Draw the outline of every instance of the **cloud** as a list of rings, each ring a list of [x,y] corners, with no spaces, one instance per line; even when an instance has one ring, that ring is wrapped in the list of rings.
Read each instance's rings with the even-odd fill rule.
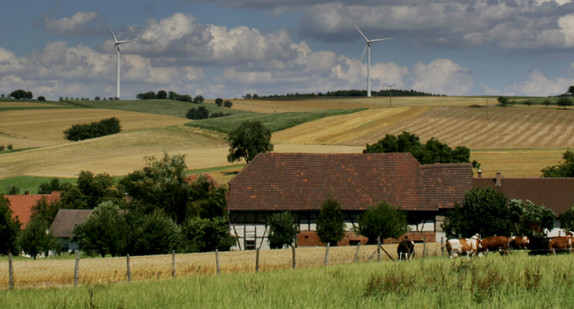
[[[426,65],[421,62],[416,63],[413,70],[413,83],[411,88],[417,90],[437,94],[464,95],[472,88],[473,79],[467,70],[461,67],[456,63],[448,59],[436,59]]]
[[[100,16],[94,12],[77,12],[71,17],[64,17],[60,19],[55,19],[48,16],[42,18],[42,25],[51,33],[65,35],[74,35],[90,33],[97,33],[101,27],[96,23],[101,23]]]
[[[535,70],[527,75],[527,79],[519,83],[516,83],[508,87],[504,92],[505,94],[514,95],[541,96],[552,96],[565,93],[571,85],[574,85],[574,78],[566,78],[560,77],[553,80],[546,77],[543,73],[538,70]]]

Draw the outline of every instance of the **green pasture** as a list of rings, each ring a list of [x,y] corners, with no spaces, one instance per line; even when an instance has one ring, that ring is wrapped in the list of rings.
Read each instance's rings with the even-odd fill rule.
[[[4,290],[0,292],[0,308],[7,308],[570,308],[574,300],[574,260],[571,255],[530,257],[519,252],[506,257],[491,255],[481,258],[461,258],[454,260],[444,257],[417,259],[410,262],[376,262],[270,272],[236,274],[142,281],[128,283],[100,284],[72,287]]]

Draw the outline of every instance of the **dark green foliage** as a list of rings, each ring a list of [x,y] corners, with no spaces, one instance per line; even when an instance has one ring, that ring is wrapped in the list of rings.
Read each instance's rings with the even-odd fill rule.
[[[519,227],[515,234],[534,235],[542,235],[545,229],[551,230],[554,226],[554,222],[556,218],[556,214],[551,210],[543,206],[539,206],[528,200],[525,202],[521,200],[511,200],[510,207],[513,210],[519,210],[514,212],[514,214],[519,214],[518,223],[519,221]]]
[[[140,93],[136,95],[136,98],[142,100],[147,100],[156,99],[156,94],[152,91],[151,91],[144,93]]]
[[[168,96],[166,91],[165,90],[161,90],[157,92],[156,99],[162,100],[167,99]]]
[[[500,105],[505,106],[506,106],[510,103],[508,98],[504,97],[501,96],[500,98],[499,96],[497,100]]]
[[[447,212],[443,228],[448,237],[468,237],[477,233],[484,237],[495,235],[511,235],[513,223],[510,219],[514,216],[510,208],[507,204],[507,198],[501,193],[490,188],[485,187],[483,188],[475,188],[466,192],[464,196],[462,205],[457,204],[454,209]]]
[[[10,97],[14,98],[15,99],[32,99],[33,97],[33,95],[31,91],[27,91],[20,89],[19,89],[10,93]]]
[[[564,163],[555,166],[547,167],[542,170],[543,177],[574,177],[574,152],[567,150],[563,155]]]
[[[21,190],[17,187],[13,185],[10,185],[8,191],[7,195],[19,195],[20,191]]]
[[[38,188],[38,194],[50,194],[55,191],[59,191],[63,188],[62,187],[58,178],[54,178],[49,182],[45,183],[41,183]]]
[[[221,98],[216,98],[215,100],[215,104],[219,107],[221,107],[223,104],[223,99]]]
[[[204,252],[215,251],[216,248],[220,251],[227,251],[236,243],[236,239],[229,233],[229,222],[227,217],[216,217],[209,219],[191,218],[184,223],[182,227],[182,231],[184,239],[184,252]]]
[[[189,185],[189,198],[191,202],[193,216],[204,218],[208,218],[223,217],[227,216],[226,199],[227,188],[223,186],[217,187],[206,177],[201,175],[194,182]]]
[[[171,100],[176,100],[186,102],[193,102],[192,98],[189,94],[182,95],[175,93],[177,92],[169,91],[168,98]]]
[[[283,212],[279,213],[275,213],[268,217],[267,222],[268,227],[269,225],[269,234],[268,238],[271,249],[279,249],[285,246],[291,246],[295,239],[297,233],[297,229],[294,223],[294,219],[290,212]]]
[[[10,208],[10,204],[9,200],[0,195],[0,254],[17,253],[17,236],[20,230],[21,223],[16,219],[12,219],[12,211]]]
[[[162,254],[169,253],[179,248],[181,244],[181,234],[179,226],[170,218],[159,211],[156,211],[151,214],[143,216],[132,216],[131,229],[127,232],[129,233],[126,252],[132,255],[141,255]]]
[[[37,99],[38,101],[45,102],[46,100],[47,99],[43,96],[39,96]]]
[[[375,144],[367,145],[362,153],[380,153],[403,152],[409,152],[422,164],[445,163],[470,163],[470,151],[467,147],[459,146],[454,149],[434,138],[429,139],[425,144],[421,144],[420,140],[418,136],[407,132],[404,132],[397,136],[386,134],[384,138],[380,140]],[[473,166],[478,165],[478,162],[474,161]]]
[[[406,214],[402,211],[393,207],[385,201],[382,201],[368,208],[366,212],[359,216],[358,221],[358,233],[369,238],[369,243],[376,243],[378,237],[380,237],[381,241],[386,238],[398,238],[408,231],[408,224]]]
[[[36,216],[28,223],[26,227],[18,236],[17,242],[22,251],[36,259],[37,255],[42,253],[47,256],[50,250],[60,251],[59,250],[61,246],[58,240],[51,235],[50,230],[50,222],[40,216]]]
[[[558,98],[557,104],[558,106],[562,106],[565,110],[567,106],[572,106],[573,104],[573,102],[571,98],[569,97],[562,96]]]
[[[197,107],[199,108],[193,108],[189,109],[186,115],[186,118],[196,120],[209,118],[209,111],[206,107],[202,106]]]
[[[231,101],[227,100],[226,99],[223,103],[223,106],[226,108],[232,108],[233,103]]]
[[[194,97],[193,102],[193,103],[198,104],[202,104],[204,101],[205,100],[203,96],[202,95],[198,95]]]
[[[31,219],[39,218],[44,220],[48,222],[48,225],[52,223],[59,209],[63,208],[63,204],[60,199],[49,201],[45,198],[42,198],[32,207],[31,212]]]
[[[152,213],[155,209],[160,209],[167,215],[179,224],[183,223],[186,219],[191,210],[191,201],[189,198],[189,186],[186,180],[186,175],[187,167],[184,159],[184,155],[179,155],[169,156],[166,152],[160,161],[155,161],[155,157],[146,157],[146,167],[140,170],[134,171],[120,181],[120,183],[125,189],[128,194],[133,198],[132,203],[145,213]]]
[[[86,139],[95,138],[107,135],[118,133],[121,131],[120,123],[118,119],[114,117],[102,120],[98,122],[93,122],[89,124],[74,124],[68,129],[64,131],[64,135],[66,139],[73,141],[77,141]]]
[[[566,231],[574,231],[574,206],[571,206],[566,212],[561,214],[559,218],[560,222],[560,227]]]
[[[323,204],[317,220],[317,233],[321,241],[325,243],[330,243],[331,246],[336,246],[338,241],[340,241],[344,238],[345,232],[345,224],[342,210],[339,202],[329,197]]]
[[[242,157],[248,163],[255,158],[256,155],[260,153],[264,153],[273,151],[273,144],[271,144],[271,131],[265,127],[264,127],[262,123],[258,121],[245,121],[237,128],[229,133],[227,139],[230,147],[227,159],[230,162],[239,161]]]
[[[104,201],[110,200],[118,202],[123,199],[123,191],[118,189],[115,185],[114,178],[105,173],[95,175],[89,171],[81,171],[77,180],[77,185],[67,185],[62,188],[61,200],[63,203],[65,208],[84,209],[92,209]]]
[[[98,254],[104,257],[109,253],[113,256],[120,255],[125,252],[127,244],[127,237],[129,230],[125,218],[121,213],[119,206],[111,202],[104,202],[96,208],[83,224],[76,225],[73,230],[74,236],[72,240],[77,242],[81,250],[92,256]]]

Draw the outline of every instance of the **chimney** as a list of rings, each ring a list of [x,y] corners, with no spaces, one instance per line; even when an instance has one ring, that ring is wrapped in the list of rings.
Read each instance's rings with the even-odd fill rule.
[[[478,173],[478,178],[482,178],[482,172],[479,168]]]
[[[497,172],[496,175],[495,182],[495,186],[502,186],[502,176],[501,172]]]

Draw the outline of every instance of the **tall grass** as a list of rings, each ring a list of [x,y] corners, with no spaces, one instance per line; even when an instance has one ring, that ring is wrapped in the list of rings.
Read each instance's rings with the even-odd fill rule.
[[[449,308],[569,308],[574,300],[574,280],[572,255],[529,257],[522,253],[503,257],[493,255],[483,258],[451,260],[445,257],[441,258],[416,259],[410,262],[377,262],[259,273],[227,274],[220,276],[204,276],[110,284],[92,284],[74,288],[29,289],[0,292],[0,307],[7,308],[231,308]]]

